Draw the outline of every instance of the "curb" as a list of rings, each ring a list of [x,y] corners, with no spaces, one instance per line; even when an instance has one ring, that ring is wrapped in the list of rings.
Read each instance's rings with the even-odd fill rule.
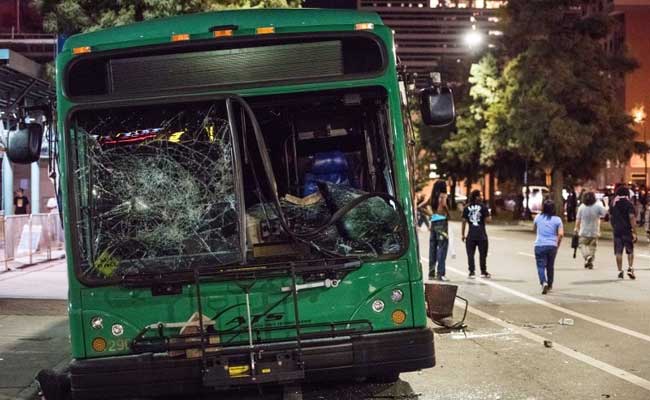
[[[2,270],[0,270],[0,275],[4,273],[19,271],[26,268],[42,265],[47,263],[52,262],[63,260],[67,257],[64,253],[64,255],[46,260],[45,260],[38,262],[23,264],[19,266],[15,267],[12,268],[8,267]]]
[[[17,396],[17,400],[40,400],[40,387],[38,383],[34,377],[34,379],[31,384],[19,392]],[[67,356],[52,368],[52,369],[56,371],[62,371],[67,367],[71,360],[69,356]]]

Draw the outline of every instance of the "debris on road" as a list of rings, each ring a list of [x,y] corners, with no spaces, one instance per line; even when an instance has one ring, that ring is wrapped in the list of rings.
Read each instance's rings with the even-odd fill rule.
[[[574,320],[570,318],[562,318],[557,322],[561,325],[572,326],[574,325]]]
[[[544,340],[544,346],[547,348],[552,348],[553,346],[553,342],[549,340]]]

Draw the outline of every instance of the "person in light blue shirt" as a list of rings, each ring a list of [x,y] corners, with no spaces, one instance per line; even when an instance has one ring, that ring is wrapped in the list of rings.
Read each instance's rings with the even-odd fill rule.
[[[562,219],[555,215],[555,203],[549,199],[543,202],[542,213],[537,216],[534,221],[534,228],[537,234],[534,246],[537,269],[540,283],[542,287],[542,294],[546,294],[552,289],[554,277],[554,265],[556,254],[564,234]]]

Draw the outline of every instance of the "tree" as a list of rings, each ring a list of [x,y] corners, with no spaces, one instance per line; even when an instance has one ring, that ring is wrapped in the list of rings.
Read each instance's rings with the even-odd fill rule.
[[[299,7],[303,0],[33,0],[34,4],[40,9],[44,19],[44,27],[46,31],[66,35],[122,25],[149,19],[199,12],[239,8],[262,8]]]
[[[499,79],[496,57],[488,53],[478,63],[472,64],[470,68],[468,81],[471,86],[466,97],[459,103],[456,130],[441,146],[440,157],[441,163],[450,174],[458,178],[465,178],[469,184],[475,181],[486,172],[494,173],[494,165],[489,158],[484,157],[482,150],[484,131],[487,125],[487,115],[489,108],[497,99]],[[491,195],[489,200],[493,202],[495,196]],[[494,185],[490,185],[491,190]]]
[[[634,65],[623,53],[615,56],[628,62],[616,61],[605,53],[599,41],[608,31],[607,21],[600,18],[584,20],[574,17],[569,7],[578,5],[579,1],[563,0],[512,0],[508,2],[504,44],[505,52],[511,57],[506,64],[501,82],[500,95],[488,110],[483,149],[486,157],[493,158],[500,153],[516,153],[552,172],[553,194],[559,208],[562,204],[561,192],[565,177],[592,178],[606,160],[623,160],[629,158],[633,149],[634,132],[629,126],[631,120],[616,100],[615,79],[628,71]]]

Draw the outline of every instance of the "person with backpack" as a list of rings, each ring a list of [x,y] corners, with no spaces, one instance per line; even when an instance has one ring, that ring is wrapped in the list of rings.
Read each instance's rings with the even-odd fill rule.
[[[542,294],[545,295],[552,289],[554,281],[554,267],[556,255],[564,234],[563,224],[561,219],[555,215],[555,203],[551,200],[545,200],[542,206],[542,213],[537,216],[534,221],[534,229],[537,235],[534,245],[534,251],[539,280],[542,287]]]

